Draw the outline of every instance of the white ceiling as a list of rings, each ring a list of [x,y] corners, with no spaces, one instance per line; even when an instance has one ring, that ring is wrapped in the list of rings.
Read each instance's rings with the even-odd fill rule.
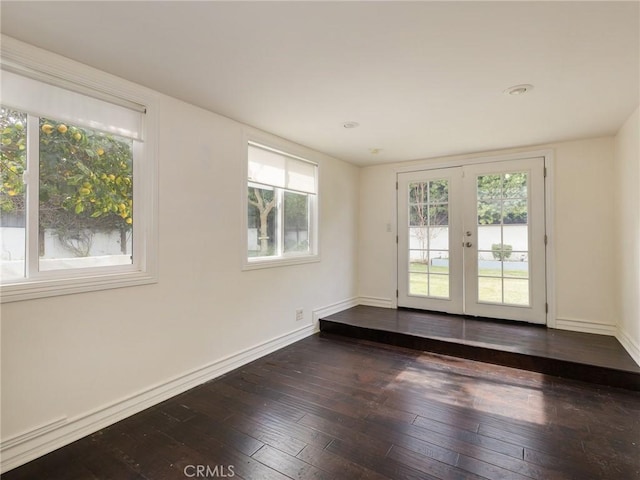
[[[3,33],[343,159],[361,165],[488,150],[615,133],[640,102],[639,2],[142,2],[15,2],[1,1],[1,28]],[[508,86],[530,82],[536,87],[525,96],[509,97],[502,93]],[[358,121],[360,128],[343,129],[344,121]]]

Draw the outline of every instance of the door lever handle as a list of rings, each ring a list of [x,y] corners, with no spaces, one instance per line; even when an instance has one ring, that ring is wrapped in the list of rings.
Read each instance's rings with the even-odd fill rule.
[[[465,245],[467,247],[471,247],[472,245],[472,243],[470,242],[466,242]]]

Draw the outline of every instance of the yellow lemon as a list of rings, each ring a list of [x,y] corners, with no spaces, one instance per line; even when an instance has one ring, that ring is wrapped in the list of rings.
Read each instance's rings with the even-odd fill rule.
[[[53,131],[53,126],[52,126],[49,124],[44,124],[41,128],[41,129],[44,133],[48,135],[52,133]]]
[[[63,134],[67,132],[68,128],[66,125],[62,124],[61,124],[59,125],[58,125],[57,129],[59,133]]]
[[[101,148],[100,148],[97,150],[97,154],[100,156],[104,154],[104,150]]]
[[[132,219],[133,218],[129,217],[127,218],[126,218],[125,222],[128,224],[132,224]]]
[[[73,138],[77,141],[81,140],[82,138],[82,137],[81,133],[77,132],[73,135]]]

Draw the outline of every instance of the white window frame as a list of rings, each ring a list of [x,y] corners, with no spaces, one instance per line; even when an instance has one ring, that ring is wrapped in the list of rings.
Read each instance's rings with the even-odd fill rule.
[[[0,66],[4,69],[40,80],[47,80],[86,95],[95,94],[97,98],[113,100],[124,105],[144,106],[145,110],[142,132],[144,143],[134,142],[133,182],[133,262],[129,265],[97,267],[46,271],[37,271],[37,232],[35,241],[29,238],[37,228],[37,208],[28,207],[26,233],[27,239],[25,265],[27,278],[4,283],[0,291],[0,299],[2,303],[153,283],[157,282],[158,195],[157,156],[157,97],[153,92],[98,70],[2,35]],[[28,205],[38,205],[37,197],[38,175],[37,169],[30,168],[26,173]],[[29,142],[37,148],[37,135],[30,134]],[[33,166],[35,160],[31,158],[28,168]]]
[[[318,239],[319,219],[319,204],[320,164],[308,152],[284,142],[280,142],[255,134],[248,134],[243,136],[243,150],[244,154],[241,196],[242,215],[241,230],[241,260],[242,270],[250,270],[320,262]],[[248,257],[248,190],[250,182],[248,176],[249,144],[256,145],[299,160],[316,165],[316,194],[309,194],[309,241],[310,247],[309,252],[296,252],[282,253],[278,255],[259,257]],[[282,236],[283,194],[287,189],[273,187],[280,191],[277,207],[278,223],[276,227],[276,234],[280,237]],[[278,241],[279,249],[283,243],[283,239],[279,237]]]

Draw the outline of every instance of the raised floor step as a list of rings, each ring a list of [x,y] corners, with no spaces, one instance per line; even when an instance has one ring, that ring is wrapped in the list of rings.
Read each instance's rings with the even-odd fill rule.
[[[358,306],[320,319],[320,329],[322,334],[334,334],[474,360],[501,365],[592,383],[640,391],[640,368],[622,346],[615,337],[554,329],[526,324],[404,309],[392,309],[364,306]]]

